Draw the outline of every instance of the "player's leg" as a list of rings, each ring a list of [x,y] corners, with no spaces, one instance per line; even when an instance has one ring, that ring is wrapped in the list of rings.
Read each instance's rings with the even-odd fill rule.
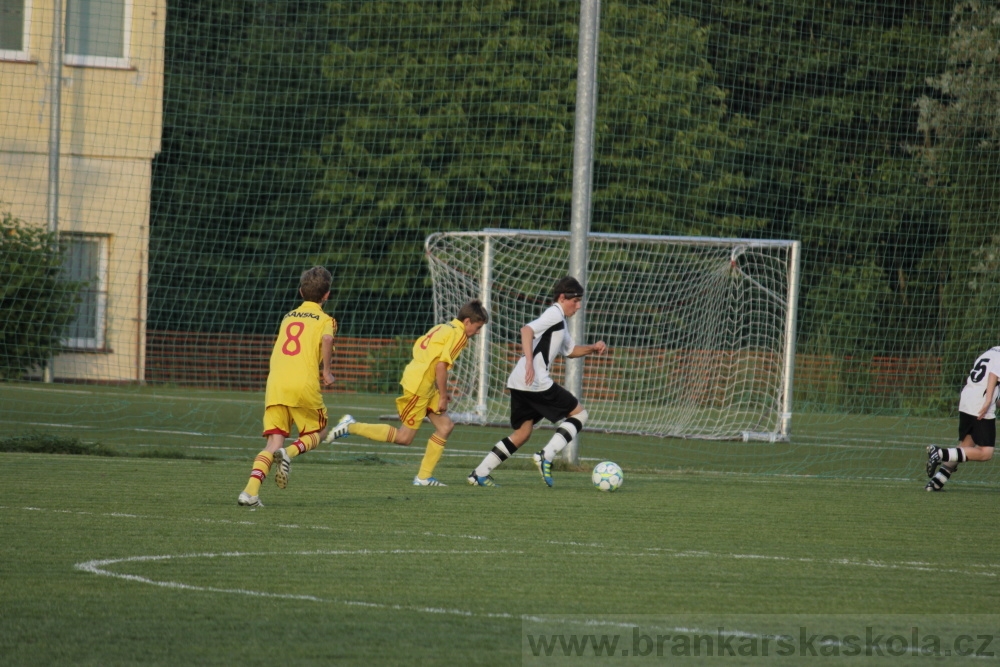
[[[956,462],[954,463],[941,464],[934,474],[925,486],[925,491],[934,492],[942,491],[944,486],[950,478],[953,473],[957,470],[959,464]]]
[[[470,474],[467,478],[467,482],[471,485],[486,486],[497,486],[491,475],[493,470],[513,456],[515,452],[529,440],[533,431],[534,420],[527,420],[522,423],[508,436],[497,442],[483,460]]]
[[[589,415],[580,403],[568,417],[558,425],[556,431],[542,451],[545,459],[552,461],[572,440],[582,429]]]
[[[981,420],[972,415],[960,412],[959,427],[960,447],[948,448],[928,447],[927,473],[931,478],[924,489],[928,491],[940,491],[962,461],[975,461],[982,462],[992,460],[996,437],[996,420]]]
[[[984,462],[992,459],[996,438],[996,420],[990,419],[977,419],[975,416],[960,412],[959,441],[959,446],[954,448],[940,448],[932,446],[928,446],[928,472],[930,476],[932,463],[937,463],[973,461]]]
[[[349,435],[349,428],[357,422],[349,413],[341,416],[337,424],[332,427],[325,430],[321,435],[321,440],[327,443],[331,443],[335,440]]]
[[[498,441],[477,467],[470,474],[467,479],[469,485],[490,486],[496,486],[490,474],[496,468],[512,456],[523,445],[530,439],[535,424],[542,418],[542,414],[533,408],[528,397],[524,396],[525,392],[511,389],[510,408],[510,422],[514,431],[508,436]]]
[[[275,405],[266,407],[263,420],[264,430],[263,434],[267,439],[265,449],[258,453],[255,459],[249,479],[245,489],[239,494],[238,504],[242,506],[259,507],[263,506],[259,498],[260,487],[269,472],[274,460],[274,453],[282,446],[291,426],[291,417],[290,412],[286,406]]]
[[[436,466],[443,454],[447,440],[454,427],[454,423],[446,413],[439,414],[435,411],[430,411],[426,414],[435,429],[428,440],[423,457],[417,475],[414,479],[414,485],[423,486],[445,486],[434,477],[433,473]],[[433,401],[436,409],[436,396]]]
[[[290,412],[299,432],[299,437],[286,448],[278,448],[274,455],[276,467],[275,478],[276,485],[282,489],[287,487],[290,470],[291,461],[298,456],[314,449],[318,446],[327,431],[328,418],[326,409],[298,408],[290,408]]]
[[[325,440],[331,443],[334,439],[350,435],[357,435],[374,442],[398,444],[404,446],[410,446],[425,415],[420,415],[418,420],[414,408],[420,397],[408,393],[396,399],[397,412],[400,416],[401,426],[397,427],[382,423],[376,424],[358,422],[350,415],[344,415]],[[408,418],[413,421],[412,425],[407,425]]]
[[[966,456],[965,460],[970,461],[985,462],[993,459],[994,447],[988,447],[976,445],[974,442],[968,445],[963,444],[962,450]]]
[[[582,429],[589,415],[576,398],[567,390],[558,384],[554,384],[551,388],[538,394],[536,407],[549,420],[558,424],[556,431],[544,448],[532,456],[545,484],[551,488],[554,484],[551,472],[554,459]]]
[[[937,447],[932,445],[927,447],[927,458],[926,471],[929,477],[934,476],[934,470],[940,465],[947,463],[956,464],[969,460],[966,447],[962,446],[950,448]]]
[[[426,396],[421,396],[407,392],[396,401],[401,424],[400,430],[407,439],[405,445],[411,442],[425,417],[429,417],[435,429],[426,446],[419,470],[412,483],[416,486],[445,486],[433,476],[433,471],[442,455],[446,441],[454,426],[449,416],[437,414],[438,396],[436,392]]]
[[[996,419],[976,419],[969,430],[968,436],[961,439],[967,460],[984,462],[992,459],[996,442]]]
[[[980,441],[985,433],[981,431],[980,421],[973,415],[959,411],[958,430],[958,441],[960,446],[955,448],[942,448],[931,445],[927,447],[926,473],[929,478],[933,477],[938,466],[945,462],[952,463],[960,463],[968,459],[963,446],[967,443],[974,444],[977,440],[974,435],[973,430],[980,431]],[[992,446],[992,441],[988,442],[983,442]],[[995,426],[992,434],[995,439]]]

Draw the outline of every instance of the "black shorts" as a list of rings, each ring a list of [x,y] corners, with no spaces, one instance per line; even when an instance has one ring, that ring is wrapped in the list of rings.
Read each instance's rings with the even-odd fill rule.
[[[515,431],[528,421],[537,424],[543,417],[555,423],[564,419],[576,408],[579,402],[575,396],[558,384],[554,384],[550,388],[540,392],[532,392],[513,389],[509,389],[511,396],[510,403],[511,407],[510,418],[511,425]]]
[[[981,447],[995,447],[996,435],[996,419],[979,419],[974,415],[962,412],[959,412],[959,433],[958,438],[960,443],[967,435],[971,435],[975,444]]]

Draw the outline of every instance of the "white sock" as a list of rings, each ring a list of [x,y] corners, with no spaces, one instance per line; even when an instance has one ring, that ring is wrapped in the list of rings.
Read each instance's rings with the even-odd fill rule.
[[[941,457],[941,461],[963,462],[967,460],[967,457],[964,451],[960,446],[956,448],[940,448]]]
[[[508,438],[504,438],[495,445],[475,470],[475,475],[479,477],[487,477],[497,467],[513,455],[518,450]]]
[[[543,450],[543,457],[549,461],[553,461],[558,454],[563,450],[581,430],[586,419],[587,415],[586,410],[569,417],[560,424],[556,431]]]

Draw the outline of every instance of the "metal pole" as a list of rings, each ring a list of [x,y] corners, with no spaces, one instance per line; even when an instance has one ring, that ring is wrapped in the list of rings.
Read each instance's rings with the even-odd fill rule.
[[[588,237],[590,229],[593,160],[597,91],[597,61],[599,34],[600,0],[581,0],[573,167],[573,186],[571,210],[570,272],[586,289],[588,258]],[[582,401],[583,359],[567,360],[566,371],[567,389]],[[582,308],[570,321],[570,333],[578,344],[586,341],[586,311]],[[574,465],[579,462],[579,434],[563,451],[563,458]]]
[[[488,420],[489,363],[490,341],[490,326],[486,325],[478,335],[478,350],[479,378],[477,412],[485,424]],[[491,303],[492,269],[493,261],[493,244],[491,236],[487,235],[483,237],[483,257],[482,272],[480,284],[480,299],[486,312],[490,313]],[[490,319],[494,320],[492,314]]]
[[[789,275],[784,349],[785,359],[782,382],[783,386],[782,409],[780,428],[780,435],[787,439],[790,435],[792,410],[794,363],[796,339],[797,302],[798,296],[800,272],[800,256],[801,242],[795,241],[791,246],[789,261]]]
[[[47,203],[48,231],[58,238],[59,226],[59,196],[61,140],[61,90],[63,38],[63,0],[53,0],[53,25],[50,58],[50,122],[48,148],[48,182]],[[43,372],[43,381],[50,384],[53,380],[52,357],[47,360]]]

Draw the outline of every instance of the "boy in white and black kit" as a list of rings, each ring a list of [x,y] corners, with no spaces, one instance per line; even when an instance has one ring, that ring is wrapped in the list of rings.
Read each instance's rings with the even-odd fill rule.
[[[1000,374],[1000,346],[995,346],[981,354],[976,360],[961,393],[959,409],[959,446],[954,448],[927,447],[926,473],[931,479],[924,488],[928,491],[940,491],[962,461],[988,461],[992,458],[995,446],[996,432],[995,406],[1000,390],[997,379]]]
[[[604,354],[608,348],[603,341],[588,345],[576,345],[568,331],[567,320],[582,308],[583,287],[576,279],[567,276],[558,281],[553,289],[554,301],[538,318],[520,329],[522,355],[508,379],[507,386],[510,392],[510,422],[514,432],[497,443],[467,479],[469,485],[496,486],[490,473],[529,440],[535,424],[544,418],[560,425],[544,449],[534,454],[534,461],[547,485],[553,486],[551,471],[552,459],[583,429],[588,413],[574,396],[550,377],[549,372],[557,357],[577,358],[594,353]]]

